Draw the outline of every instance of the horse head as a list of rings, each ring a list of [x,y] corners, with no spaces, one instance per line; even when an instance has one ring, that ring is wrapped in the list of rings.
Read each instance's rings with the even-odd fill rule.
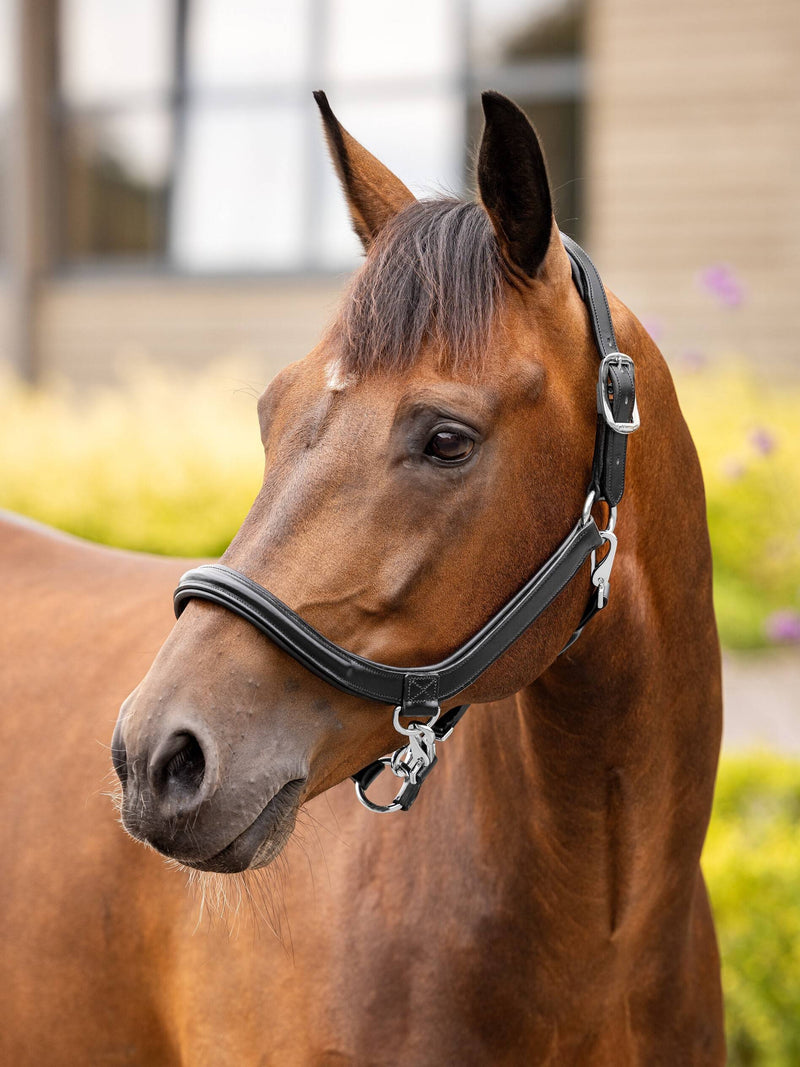
[[[580,516],[590,479],[596,422],[597,355],[586,311],[553,215],[544,158],[536,134],[521,111],[500,95],[488,92],[483,99],[485,122],[477,173],[478,203],[447,199],[416,200],[402,182],[342,129],[321,93],[317,95],[329,146],[365,256],[331,328],[311,353],[276,376],[257,404],[266,467],[260,492],[222,561],[270,591],[326,637],[363,657],[396,667],[438,662],[472,636],[550,556]],[[391,711],[319,679],[245,622],[216,604],[191,600],[143,681],[122,706],[113,743],[115,765],[124,787],[123,822],[130,834],[190,867],[227,872],[266,865],[290,837],[299,806],[396,746]],[[517,692],[548,669],[578,623],[586,605],[588,580],[569,584],[534,625],[459,697],[444,705],[495,700]]]

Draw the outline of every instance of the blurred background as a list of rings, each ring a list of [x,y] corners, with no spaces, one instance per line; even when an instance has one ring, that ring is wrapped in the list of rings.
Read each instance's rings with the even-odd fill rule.
[[[326,153],[310,91],[324,87],[342,123],[419,194],[469,194],[480,128],[479,90],[493,87],[513,97],[530,115],[546,147],[559,224],[591,251],[606,282],[634,309],[668,358],[704,467],[714,554],[717,610],[725,653],[726,732],[718,798],[705,859],[720,930],[733,1064],[800,1064],[800,437],[800,352],[797,325],[800,279],[800,10],[797,0],[674,0],[669,4],[614,0],[185,0],[0,0],[0,505],[98,541],[146,551],[213,556],[223,551],[258,489],[261,464],[253,400],[275,372],[313,347],[360,256]],[[665,565],[675,566],[681,546],[669,543],[669,514],[680,502],[664,501]]]
[[[491,86],[512,96],[530,114],[546,146],[560,225],[592,250],[610,284],[651,324],[674,357],[732,347],[785,376],[799,372],[794,311],[800,268],[800,117],[798,12],[795,0],[716,0],[645,4],[627,0],[406,0],[398,5],[365,0],[0,0],[0,101],[3,228],[2,351],[23,376],[36,379],[57,372],[84,383],[111,378],[134,348],[165,365],[201,368],[234,351],[265,375],[312,346],[358,253],[322,143],[311,90],[324,87],[343,122],[417,192],[469,190],[480,125],[478,91]],[[710,294],[737,306],[735,325],[708,314]]]

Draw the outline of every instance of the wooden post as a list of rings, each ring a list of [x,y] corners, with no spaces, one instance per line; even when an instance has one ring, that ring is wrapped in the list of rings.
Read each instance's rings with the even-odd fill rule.
[[[7,350],[15,370],[26,380],[35,382],[41,373],[37,349],[37,299],[40,282],[51,260],[51,208],[49,195],[50,117],[52,113],[56,22],[55,0],[17,0],[15,7],[16,92],[10,117],[9,166],[8,332]]]

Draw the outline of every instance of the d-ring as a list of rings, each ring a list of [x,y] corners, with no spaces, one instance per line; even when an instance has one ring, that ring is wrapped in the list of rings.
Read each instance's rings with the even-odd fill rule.
[[[596,497],[596,493],[594,489],[589,491],[589,492],[585,500],[582,512],[582,523],[584,526],[588,523],[591,516],[591,511]]]
[[[423,726],[426,728],[431,728],[439,718],[441,712],[441,708],[437,706],[435,713],[425,722],[413,721],[409,727],[405,727],[400,724],[400,716],[408,717],[408,712],[404,711],[402,704],[395,707],[393,722],[395,730],[403,736],[410,737],[418,726]]]
[[[596,499],[596,492],[593,488],[588,494],[583,505],[581,520],[584,526],[589,522],[591,515],[592,508]],[[600,532],[613,532],[616,524],[617,510],[617,506],[610,506],[608,522],[606,530]]]
[[[403,809],[402,798],[408,782],[404,782],[393,801],[387,805],[381,805],[369,800],[365,788],[358,779],[355,780],[355,788],[357,799],[370,811],[381,814],[395,812]],[[370,780],[370,784],[380,776],[384,769],[391,769],[392,756],[385,756],[376,761],[376,764],[380,764],[381,768]]]

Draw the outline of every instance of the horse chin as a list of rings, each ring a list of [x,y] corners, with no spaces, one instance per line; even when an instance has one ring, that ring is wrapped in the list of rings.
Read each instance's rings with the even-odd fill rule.
[[[123,824],[131,835],[149,845],[157,851],[179,865],[193,870],[225,874],[237,874],[249,869],[265,867],[279,855],[287,843],[294,829],[302,795],[306,782],[303,777],[288,782],[275,794],[249,826],[222,849],[209,857],[200,858],[172,848],[172,843],[161,842],[154,836],[133,832],[124,819]]]
[[[265,807],[251,825],[222,850],[208,859],[186,865],[202,871],[229,874],[239,873],[245,870],[265,867],[277,857],[286,845],[294,829],[302,791],[305,784],[305,779],[295,779],[284,785]]]

